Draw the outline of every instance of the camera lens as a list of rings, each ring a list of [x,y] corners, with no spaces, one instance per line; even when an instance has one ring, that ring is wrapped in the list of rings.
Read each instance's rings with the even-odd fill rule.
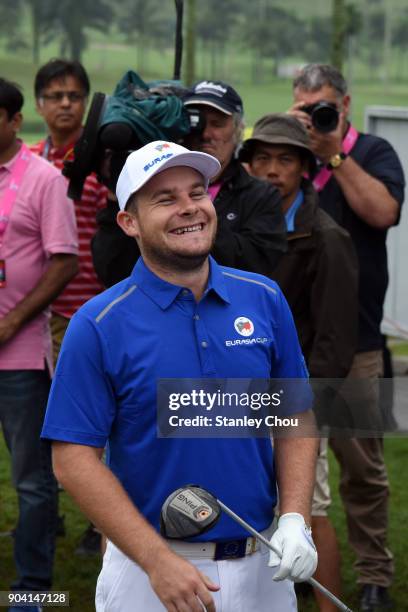
[[[336,129],[338,124],[339,118],[339,112],[332,104],[323,103],[316,106],[311,115],[312,119],[312,123],[315,128],[319,131],[323,133],[328,133]]]

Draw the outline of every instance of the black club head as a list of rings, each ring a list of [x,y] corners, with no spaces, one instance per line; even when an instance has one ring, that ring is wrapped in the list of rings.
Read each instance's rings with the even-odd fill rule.
[[[201,534],[209,530],[215,525],[219,518],[221,513],[221,509],[215,497],[205,490],[196,485],[187,485],[178,489],[168,496],[162,507],[160,519],[160,524],[161,534],[165,537],[171,539],[184,539],[193,537]]]

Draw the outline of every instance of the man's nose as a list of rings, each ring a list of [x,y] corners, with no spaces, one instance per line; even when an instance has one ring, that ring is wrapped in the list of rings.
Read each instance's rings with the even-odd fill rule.
[[[197,202],[188,195],[190,194],[182,194],[179,200],[179,214],[184,215],[190,215],[195,214],[198,208],[197,206]]]
[[[69,106],[71,105],[71,101],[68,94],[66,93],[64,93],[61,98],[60,103],[63,106]]]
[[[213,131],[211,127],[207,122],[202,133],[201,137],[203,141],[212,141]]]
[[[278,165],[275,160],[269,160],[266,170],[267,176],[277,176],[279,172],[278,169]]]

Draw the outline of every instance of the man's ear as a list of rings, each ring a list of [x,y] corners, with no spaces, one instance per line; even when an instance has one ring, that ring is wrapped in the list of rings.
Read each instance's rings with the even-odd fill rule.
[[[118,224],[121,228],[124,233],[129,236],[137,239],[139,237],[140,233],[139,223],[136,215],[127,211],[122,211],[122,210],[117,213],[116,219]]]
[[[350,95],[346,94],[343,98],[342,104],[343,108],[344,116],[345,114],[346,118],[350,110],[350,104],[351,100]]]
[[[43,100],[40,98],[36,98],[36,110],[39,115],[43,117]]]
[[[12,125],[15,132],[17,134],[21,128],[23,121],[23,116],[21,112],[16,112],[18,113],[15,113],[11,120]]]

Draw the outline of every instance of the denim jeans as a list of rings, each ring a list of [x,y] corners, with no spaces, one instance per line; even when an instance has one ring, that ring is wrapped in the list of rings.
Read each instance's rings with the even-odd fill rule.
[[[0,375],[0,422],[11,459],[12,480],[18,496],[19,515],[14,537],[14,551],[17,579],[12,585],[13,589],[41,590],[50,588],[52,583],[52,573],[55,548],[55,540],[57,501],[57,484],[52,472],[51,459],[51,447],[49,441],[39,440],[46,407],[50,384],[49,373],[45,370],[1,370]]]

